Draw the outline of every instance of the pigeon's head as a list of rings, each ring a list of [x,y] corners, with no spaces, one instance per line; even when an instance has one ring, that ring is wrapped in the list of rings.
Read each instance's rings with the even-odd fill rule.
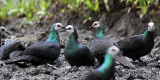
[[[99,28],[100,26],[100,21],[95,21],[92,25],[93,28]]]
[[[154,23],[153,22],[149,22],[148,25],[148,31],[152,31],[150,32],[154,31]]]
[[[70,33],[70,34],[74,32],[75,30],[73,25],[68,25],[65,30],[66,31]]]
[[[63,25],[60,23],[56,23],[52,25],[50,31],[59,30],[63,29]]]
[[[6,37],[11,34],[5,29],[7,28],[0,26],[0,34],[2,38],[3,36]]]
[[[108,48],[108,54],[112,55],[112,57],[116,57],[114,56],[118,55],[119,51],[120,52],[119,48],[115,46],[112,46]]]
[[[101,28],[103,26],[102,22],[99,21],[95,21],[90,28]]]

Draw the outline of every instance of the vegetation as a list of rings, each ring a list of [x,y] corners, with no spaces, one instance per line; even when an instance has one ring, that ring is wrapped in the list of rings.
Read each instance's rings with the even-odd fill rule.
[[[40,16],[39,18],[39,16],[51,14],[46,10],[51,6],[51,0],[46,0],[48,1],[42,0],[29,0],[31,1],[23,0],[17,0],[17,2],[14,1],[16,0],[7,0],[9,1],[3,0],[3,1],[0,11],[0,17],[1,19],[5,19],[10,18],[16,16],[14,17],[19,17],[24,16],[24,20],[30,23],[31,25],[32,23],[32,21],[39,21]]]
[[[39,21],[41,17],[42,16],[47,15],[52,16],[51,12],[48,11],[49,8],[52,8],[52,5],[56,4],[55,2],[59,2],[57,3],[62,6],[60,9],[61,13],[74,12],[79,12],[83,13],[86,17],[87,18],[90,20],[93,18],[89,15],[94,12],[99,12],[101,7],[100,4],[102,4],[106,6],[106,8],[108,8],[110,3],[108,3],[115,0],[54,0],[55,1],[51,0],[16,0],[16,3],[15,0],[7,0],[9,1],[3,0],[3,2],[0,9],[0,19],[9,19],[13,17],[20,17],[25,18],[23,19],[31,24],[34,22],[32,21]],[[125,5],[129,4],[131,5],[130,8],[133,5],[135,5],[136,9],[141,9],[141,14],[146,14],[150,5],[153,5],[158,6],[159,0],[120,0],[121,3],[124,2],[127,4]]]

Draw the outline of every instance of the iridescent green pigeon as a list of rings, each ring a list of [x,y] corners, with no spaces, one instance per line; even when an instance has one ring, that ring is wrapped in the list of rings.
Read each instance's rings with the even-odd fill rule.
[[[119,55],[120,53],[120,52],[119,48],[115,46],[111,46],[111,48],[110,46],[106,52],[104,63],[94,71],[89,74],[85,79],[86,80],[112,80],[110,79],[114,80],[114,60],[115,56]]]
[[[19,54],[11,54],[12,52],[17,51],[21,51],[25,50],[25,47],[23,43],[19,41],[11,42],[11,40],[9,39],[5,39],[5,44],[0,47],[0,59],[4,60],[10,58],[11,58],[17,55],[21,55]]]
[[[134,60],[136,60],[143,56],[144,56],[150,53],[154,45],[154,31],[153,33],[154,29],[154,24],[153,22],[149,22],[148,25],[148,30],[147,30],[142,34],[129,37],[121,40],[117,42],[117,44],[120,49],[123,53],[123,55],[133,59]]]
[[[56,23],[52,25],[50,29],[50,33],[49,38],[45,41],[36,43],[26,48],[22,53],[22,55],[15,58],[10,59],[4,62],[4,63],[8,63],[9,65],[9,63],[22,62],[22,61],[32,63],[33,65],[37,65],[42,64],[51,63],[53,62],[59,57],[61,48],[60,49],[60,45],[59,34],[57,30],[60,30],[62,28],[62,24],[60,23]]]
[[[70,34],[69,37],[69,39],[66,45],[66,47],[64,53],[66,59],[69,63],[71,66],[78,66],[76,67],[83,66],[93,66],[95,62],[95,60],[90,51],[86,46],[81,45],[78,41],[78,37],[77,30],[73,27],[75,26],[69,25],[68,25],[65,30],[66,31]]]
[[[94,38],[91,42],[90,44],[90,48],[91,52],[97,59],[99,63],[100,66],[102,63],[103,63],[105,54],[106,54],[106,49],[108,49],[110,47],[115,45],[114,41],[111,40],[104,35],[104,28],[103,23],[99,21],[95,21],[92,25],[92,27],[98,29]],[[135,68],[135,66],[124,57],[121,55],[117,55],[119,56],[116,56],[115,60],[116,60],[122,64],[126,66],[131,68]]]

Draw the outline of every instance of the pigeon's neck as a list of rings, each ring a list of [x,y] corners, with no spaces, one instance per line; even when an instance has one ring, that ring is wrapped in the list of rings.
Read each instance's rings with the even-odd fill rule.
[[[111,55],[107,53],[105,57],[105,61],[104,62],[98,69],[99,70],[101,74],[105,74],[107,72],[105,71],[109,71],[107,70],[112,66],[113,62],[113,59]]]
[[[146,42],[150,41],[154,42],[154,33],[147,30],[142,34],[142,36],[144,41],[148,41]]]
[[[71,33],[69,37],[68,43],[67,46],[73,47],[73,48],[77,46],[78,44],[78,37],[77,33]]]
[[[60,43],[59,37],[59,33],[55,30],[56,31],[51,31],[49,35],[49,37],[47,41],[53,42]]]
[[[96,37],[99,37],[97,38],[101,37],[105,37],[104,32],[104,28],[103,27],[99,27],[98,31],[96,33]]]
[[[76,32],[72,33],[71,33],[69,37],[69,39],[67,43],[66,49],[70,51],[71,51],[71,54],[73,50],[73,52],[76,51],[78,48],[79,50],[80,44],[78,42],[78,36]]]

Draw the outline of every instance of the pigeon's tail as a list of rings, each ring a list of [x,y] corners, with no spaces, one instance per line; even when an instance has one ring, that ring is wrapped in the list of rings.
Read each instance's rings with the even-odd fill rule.
[[[20,56],[10,59],[4,61],[5,64],[10,64],[18,62],[22,62],[23,61],[27,62],[32,59],[29,59],[32,57],[29,55],[23,55],[21,56]]]
[[[117,55],[117,57],[116,55],[114,59],[121,63],[121,64],[130,68],[136,68],[135,65],[134,65],[130,62],[123,56],[120,54]]]

